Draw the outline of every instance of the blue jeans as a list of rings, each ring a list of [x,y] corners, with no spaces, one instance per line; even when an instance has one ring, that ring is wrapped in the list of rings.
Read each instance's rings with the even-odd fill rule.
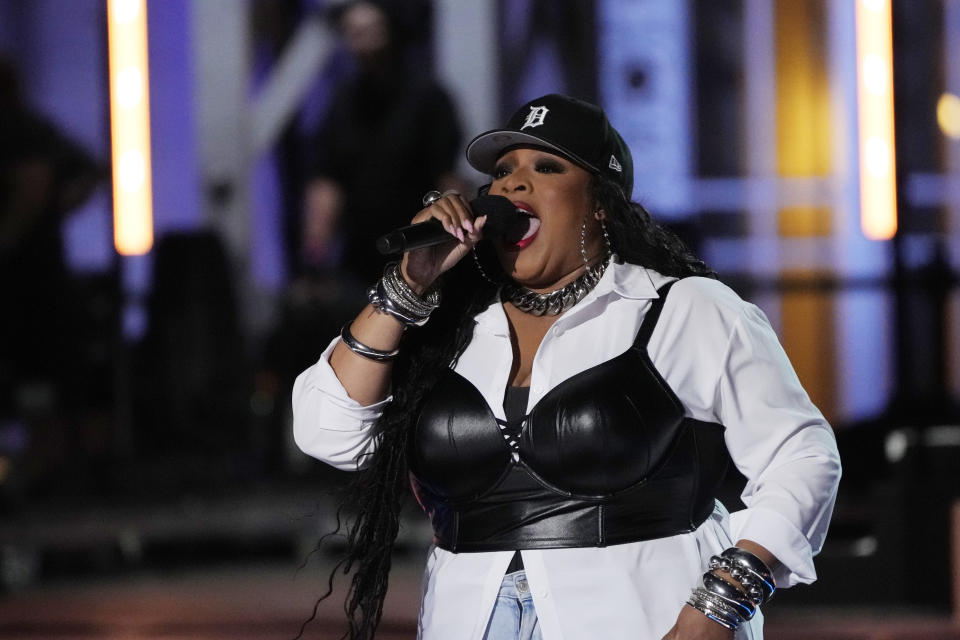
[[[524,571],[518,571],[504,576],[483,640],[542,640],[541,633],[532,597]]]

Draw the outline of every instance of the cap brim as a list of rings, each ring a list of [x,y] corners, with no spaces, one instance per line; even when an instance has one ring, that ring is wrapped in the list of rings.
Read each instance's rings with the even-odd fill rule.
[[[467,145],[466,156],[469,163],[472,167],[488,175],[492,174],[497,160],[505,149],[519,145],[529,145],[553,150],[579,164],[590,168],[589,164],[562,148],[531,134],[510,130],[492,130],[478,135]]]

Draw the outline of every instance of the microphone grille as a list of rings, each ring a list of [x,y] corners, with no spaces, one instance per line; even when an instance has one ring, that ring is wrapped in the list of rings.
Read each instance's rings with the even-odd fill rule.
[[[511,223],[515,222],[519,214],[514,204],[507,197],[487,194],[480,196],[471,203],[472,208],[477,216],[486,215],[487,219],[484,229],[485,234],[502,235]]]

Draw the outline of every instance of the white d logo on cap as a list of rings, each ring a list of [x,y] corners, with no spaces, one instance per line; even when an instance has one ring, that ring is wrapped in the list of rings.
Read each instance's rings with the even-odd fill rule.
[[[547,107],[539,106],[530,106],[530,113],[528,114],[524,123],[519,129],[522,130],[528,127],[535,127],[543,125],[546,116],[549,111]]]

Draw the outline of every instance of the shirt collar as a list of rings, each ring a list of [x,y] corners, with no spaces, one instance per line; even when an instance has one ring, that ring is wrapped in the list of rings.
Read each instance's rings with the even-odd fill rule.
[[[661,284],[660,280],[666,280],[661,274],[636,264],[612,262],[609,266],[601,279],[589,297],[599,297],[612,292],[622,298],[635,299],[651,299],[658,298],[657,289]]]
[[[574,309],[587,305],[600,298],[611,294],[622,298],[643,300],[658,298],[657,289],[671,278],[636,264],[611,262],[596,286]],[[474,317],[478,327],[483,327],[486,331],[495,335],[509,335],[509,328],[506,316],[498,297],[484,310]]]
[[[498,295],[487,308],[475,316],[475,321],[478,328],[483,328],[485,331],[494,335],[505,336],[509,336],[509,327],[506,315],[500,302]]]

